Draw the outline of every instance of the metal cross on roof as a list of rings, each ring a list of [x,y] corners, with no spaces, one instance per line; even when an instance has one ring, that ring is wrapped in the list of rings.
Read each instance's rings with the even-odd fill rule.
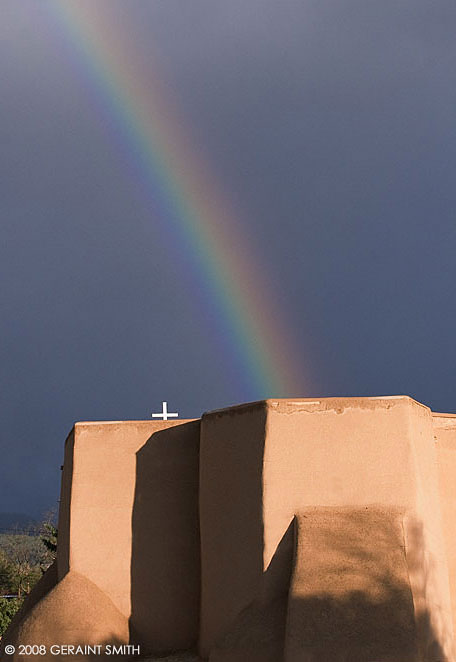
[[[163,420],[168,420],[168,418],[173,417],[178,417],[178,413],[169,413],[167,409],[167,402],[163,401],[162,404],[162,412],[158,413],[152,413],[152,417],[155,418],[160,418]]]

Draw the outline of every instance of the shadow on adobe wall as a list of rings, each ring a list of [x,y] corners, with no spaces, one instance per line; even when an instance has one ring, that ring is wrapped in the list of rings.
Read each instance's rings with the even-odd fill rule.
[[[137,453],[136,483],[132,519],[131,597],[132,601],[132,611],[130,621],[130,642],[140,644],[143,653],[190,649],[196,645],[199,619],[200,573],[200,551],[198,501],[199,481],[199,420],[155,432]]]
[[[255,599],[238,616],[229,629],[219,640],[212,650],[209,658],[210,662],[278,662],[282,662],[285,637],[288,594],[292,571],[294,551],[294,521],[292,521],[279,544],[273,557],[267,569],[263,574],[260,590]]]
[[[370,506],[365,508],[314,508],[298,513],[295,519],[296,532],[294,566],[288,605],[285,649],[287,662],[297,662],[306,658],[315,662],[355,660],[359,662],[414,662],[421,660],[428,662],[444,662],[446,658],[437,634],[433,630],[429,613],[415,614],[410,578],[412,574],[419,578],[419,584],[424,588],[429,578],[423,556],[423,536],[421,523],[409,521],[407,543],[404,537],[405,512],[398,509]]]
[[[432,634],[428,613],[421,618],[427,622],[412,624],[408,618],[404,628],[401,616],[397,616],[397,610],[401,611],[405,586],[398,586],[389,588],[390,596],[378,603],[362,592],[348,592],[343,598],[337,599],[324,595],[303,599],[297,597],[290,599],[295,616],[295,628],[293,633],[287,633],[286,652],[285,659],[289,662],[354,662],[446,662],[447,658],[435,636],[424,658],[420,656],[417,649],[416,630],[423,626]],[[299,631],[296,627],[298,621],[301,625]],[[285,658],[276,658],[278,662]]]
[[[263,584],[258,596],[238,617],[211,652],[210,662],[335,662],[445,662],[447,658],[433,629],[427,611],[416,620],[408,572],[418,570],[406,565],[404,541],[400,533],[401,527],[391,520],[391,513],[375,508],[367,515],[359,509],[334,509],[328,519],[329,509],[314,509],[296,516],[283,537],[271,562],[263,577]],[[420,528],[416,527],[409,541],[414,548],[407,550],[407,559],[420,559],[422,540]],[[339,517],[339,525],[330,529],[327,524]],[[312,516],[314,520],[305,532],[307,522]]]
[[[297,662],[307,658],[315,662],[356,660],[360,662],[414,662],[421,660],[428,662],[442,662],[446,659],[437,635],[433,630],[428,612],[416,616],[410,582],[410,575],[418,577],[420,586],[425,587],[429,579],[423,557],[423,538],[421,525],[409,519],[404,510],[377,506],[368,506],[363,508],[311,508],[298,513],[295,519],[295,547],[294,566],[288,605],[285,649],[287,662]],[[408,530],[407,541],[404,536],[404,529]]]

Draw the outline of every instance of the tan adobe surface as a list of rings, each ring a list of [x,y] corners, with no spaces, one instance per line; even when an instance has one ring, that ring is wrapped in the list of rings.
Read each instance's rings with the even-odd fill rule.
[[[456,662],[454,643],[456,613],[456,416],[432,413],[429,408],[405,396],[367,398],[271,399],[206,413],[200,421],[77,423],[66,442],[60,506],[58,560],[32,593],[1,644],[60,642],[70,644],[117,642],[140,645],[143,658],[197,661],[229,662]],[[41,660],[69,660],[68,656],[41,656]],[[20,662],[18,654],[9,657],[10,662]],[[75,658],[81,662],[91,659],[89,655]]]

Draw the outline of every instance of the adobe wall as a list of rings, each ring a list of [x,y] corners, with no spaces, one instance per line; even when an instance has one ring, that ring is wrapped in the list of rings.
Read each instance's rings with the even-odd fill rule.
[[[436,414],[409,397],[269,400],[206,413],[200,421],[77,423],[66,441],[59,520],[58,562],[37,587],[2,643],[141,643],[143,653],[189,649],[198,643],[202,657],[210,662],[342,662],[366,658],[398,662],[456,662],[453,646],[456,616],[456,572],[456,416]],[[22,662],[15,654],[9,662]]]
[[[296,513],[309,506],[360,506],[373,504],[402,508],[418,519],[421,530],[409,526],[408,537],[419,536],[426,558],[414,558],[411,579],[416,612],[429,615],[440,640],[447,651],[451,649],[453,640],[446,557],[442,534],[435,449],[432,440],[432,417],[429,409],[407,397],[304,400],[273,400],[209,413],[202,418],[201,455],[200,517],[202,541],[202,598],[200,648],[203,657],[228,634],[236,616],[256,600],[261,588],[261,579]],[[409,550],[417,546],[410,541]]]
[[[263,505],[262,472],[266,423],[266,409],[263,402],[235,407],[203,415],[201,425],[200,468],[200,512],[202,579],[200,639],[200,651],[205,658],[223,631],[253,599],[261,582],[263,571]]]
[[[448,562],[454,632],[456,633],[456,415],[433,413],[434,435],[436,445],[439,474],[439,484],[441,505],[446,552]]]
[[[404,534],[404,520],[408,512],[389,506],[364,506],[360,507],[316,506],[301,510],[296,517],[296,550],[288,603],[284,661],[341,662],[348,660],[361,661],[411,662],[444,659],[438,643],[433,641],[435,654],[431,657],[419,650],[416,632],[417,623],[407,561],[407,540]]]
[[[198,501],[199,421],[149,422],[77,423],[70,443],[74,443],[69,513],[69,569],[81,574],[98,586],[129,620],[133,639],[156,650],[185,647],[195,641],[198,618],[199,568]],[[58,564],[67,563],[59,551]],[[63,512],[69,508],[65,501],[62,505]],[[152,612],[155,616],[151,625],[149,616]]]
[[[195,645],[198,636],[200,573],[198,506],[199,421],[141,421],[102,423],[77,423],[66,441],[60,505],[57,568],[58,582],[35,604],[21,613],[21,621],[9,636],[22,643],[63,643],[68,644],[120,642],[140,643],[143,652],[186,648]]]

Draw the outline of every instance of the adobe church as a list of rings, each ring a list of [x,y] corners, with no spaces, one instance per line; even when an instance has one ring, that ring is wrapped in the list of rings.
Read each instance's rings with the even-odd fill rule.
[[[205,413],[200,420],[77,423],[66,441],[59,516],[58,558],[32,592],[4,638],[0,659],[12,662],[32,659],[20,655],[21,646],[41,644],[47,648],[41,660],[157,659],[198,659],[213,662],[455,662],[456,602],[456,415],[435,413],[407,396],[390,397],[268,400]],[[110,655],[111,645],[122,646],[123,657]],[[5,645],[15,646],[15,654],[5,654]],[[180,650],[196,657],[175,656]],[[70,646],[81,646],[73,657]]]

